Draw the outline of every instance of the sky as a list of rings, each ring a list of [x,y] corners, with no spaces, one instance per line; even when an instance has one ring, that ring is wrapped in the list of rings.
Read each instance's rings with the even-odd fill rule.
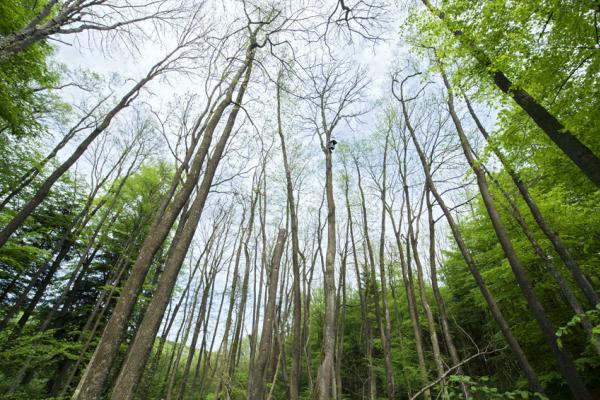
[[[336,38],[334,34],[329,37],[329,51],[320,44],[307,43],[305,34],[291,30],[282,34],[283,39],[290,41],[299,58],[308,62],[318,59],[328,61],[332,58],[347,60],[353,68],[361,69],[369,82],[366,88],[362,105],[368,111],[360,117],[360,122],[349,127],[342,124],[333,135],[339,142],[354,142],[376,131],[382,112],[375,106],[379,100],[389,98],[390,75],[399,63],[409,58],[409,50],[402,42],[398,31],[406,11],[405,5],[389,4],[381,23],[375,30],[381,40],[374,41],[364,40],[357,36]],[[70,70],[85,70],[94,72],[107,79],[116,74],[121,77],[120,84],[112,87],[118,94],[124,92],[146,73],[176,42],[176,35],[171,31],[152,32],[151,26],[146,26],[154,40],[141,40],[135,43],[139,50],[134,52],[107,40],[97,33],[62,36],[57,45],[56,61],[67,64]],[[301,206],[315,219],[315,210],[320,199],[324,180],[319,169],[322,158],[316,136],[300,127],[293,141],[302,148],[296,161],[302,163],[304,157],[305,176],[301,198]],[[137,101],[150,106],[160,114],[169,114],[168,105],[188,93],[197,92],[202,98],[201,81],[197,76],[174,74],[168,80],[156,79]],[[244,149],[244,136],[256,130],[273,129],[274,115],[262,110],[273,110],[273,90],[266,89],[264,70],[257,68],[252,77],[263,84],[254,85],[247,97],[247,108],[256,126],[246,123],[246,132],[240,133],[241,149],[250,154],[258,149],[257,142],[249,143]],[[228,0],[223,2],[215,0],[204,3],[202,10],[206,25],[214,25],[214,35],[222,34],[241,24],[244,18],[240,1]],[[330,9],[335,2],[314,0],[297,3],[306,5],[308,12],[299,15],[329,14],[322,11]],[[248,192],[251,186],[252,173],[234,180],[218,190]],[[64,97],[77,104],[89,95],[73,87],[64,91]],[[253,159],[238,159],[229,155],[226,163],[235,172],[235,166],[245,162],[250,165],[259,163],[258,152]],[[281,172],[281,161],[278,155],[273,155],[268,168],[268,174],[275,176]],[[217,297],[226,289],[226,272],[218,273],[215,289]],[[201,234],[198,234],[189,257],[192,264],[204,243]],[[214,205],[209,205],[198,232],[206,230],[210,224]],[[275,212],[270,217],[270,229],[274,230],[282,214]],[[84,160],[78,164],[78,170],[85,176],[91,167]],[[285,195],[280,186],[270,195],[281,200]],[[273,60],[268,57],[264,59],[265,67],[273,72]],[[72,147],[67,146],[60,154],[59,158],[71,153]],[[181,286],[187,279],[185,266],[180,276]],[[379,207],[376,198],[368,196],[366,201],[373,201],[372,208]],[[171,158],[164,147],[158,157]],[[221,321],[221,328],[216,331],[218,347],[223,327]],[[214,304],[212,312],[213,320],[218,310],[218,304]],[[299,7],[295,2],[284,3],[291,8]],[[202,65],[198,64],[196,74],[202,75]],[[320,271],[316,272],[315,283],[320,282]],[[336,190],[340,201],[340,185],[336,182]],[[230,244],[228,252],[230,257],[235,248]],[[178,329],[173,329],[169,338],[173,339]],[[245,326],[250,327],[251,322],[249,314]],[[298,126],[290,124],[288,129],[293,130]],[[131,114],[124,113],[122,118],[129,118]],[[301,93],[305,88],[301,86],[297,88]],[[115,131],[109,131],[107,135],[114,135]],[[288,106],[293,108],[296,103],[292,103]],[[112,125],[119,126],[119,120]]]

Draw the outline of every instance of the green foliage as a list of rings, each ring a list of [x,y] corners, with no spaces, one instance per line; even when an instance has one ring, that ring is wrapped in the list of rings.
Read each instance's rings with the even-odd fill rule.
[[[464,375],[453,375],[448,380],[450,388],[451,398],[455,399],[464,398],[464,396],[460,390],[459,384],[464,383],[468,385],[470,393],[474,398],[484,400],[517,400],[521,399],[532,400],[548,400],[547,397],[540,393],[535,393],[525,390],[501,391],[497,388],[489,385],[490,381],[490,377],[484,376],[476,378]]]
[[[55,338],[55,330],[47,330],[41,333],[33,331],[28,332],[15,338],[8,329],[0,332],[0,381],[0,391],[7,393],[12,386],[17,388],[8,398],[13,399],[40,398],[44,396],[40,387],[36,385],[25,386],[18,383],[19,373],[23,372],[24,368],[41,372],[41,379],[48,378],[55,365],[56,357],[65,357],[69,359],[76,359],[80,348],[79,344]]]
[[[4,131],[7,127],[13,135],[18,137],[29,136],[39,132],[42,127],[40,120],[42,114],[57,107],[57,102],[54,96],[42,90],[55,86],[59,79],[59,73],[49,65],[48,60],[54,49],[44,41],[32,45],[10,57],[0,61],[0,129]],[[45,5],[45,1],[18,0],[20,1],[0,1],[0,35],[7,35],[24,27]]]
[[[556,332],[557,340],[558,344],[562,349],[562,338],[575,332],[579,326],[584,318],[590,321],[600,322],[600,303],[595,308],[580,314],[576,314],[564,325],[558,328]],[[600,334],[600,323],[591,330],[595,334]]]

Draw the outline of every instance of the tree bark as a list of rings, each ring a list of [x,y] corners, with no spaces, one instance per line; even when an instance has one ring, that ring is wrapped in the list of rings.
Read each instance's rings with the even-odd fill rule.
[[[411,244],[413,240],[412,227],[412,213],[408,183],[407,153],[408,145],[406,140],[403,144],[402,166],[400,173],[402,180],[404,199],[404,204],[408,221],[409,232],[406,238],[406,255],[405,255],[401,238],[400,227],[396,227],[393,217],[391,217],[398,249],[400,257],[400,261],[407,300],[416,349],[420,375],[424,384],[429,382],[424,354],[423,339],[414,286],[412,277],[411,254]],[[423,393],[426,400],[431,399],[431,390],[427,390]]]
[[[600,336],[593,333],[593,326],[589,318],[585,315],[585,311],[577,298],[547,252],[544,250],[531,231],[519,209],[501,184],[487,169],[482,162],[481,166],[490,179],[498,188],[509,205],[508,212],[512,214],[527,239],[530,243],[535,252],[546,267],[548,271],[559,287],[562,294],[567,303],[575,313],[581,315],[581,325],[592,343],[597,354],[600,355]],[[477,160],[478,158],[474,153],[473,157]]]
[[[491,148],[511,178],[529,209],[538,226],[549,240],[565,265],[569,270],[578,286],[585,296],[592,307],[595,307],[600,301],[598,296],[594,289],[583,273],[558,234],[550,227],[537,204],[530,194],[529,190],[498,147],[492,144],[488,133],[477,116],[467,96],[464,94],[464,99],[470,114],[480,132],[487,142],[491,144]]]
[[[449,355],[453,365],[458,365],[460,360],[450,329],[445,302],[439,288],[437,279],[436,256],[435,221],[433,217],[433,206],[430,197],[430,189],[427,185],[426,192],[426,201],[428,213],[429,237],[429,253],[431,280],[432,289],[440,318],[441,328]],[[466,383],[462,382],[460,384],[465,399],[470,399],[471,397],[469,389]],[[458,366],[456,370],[458,375],[464,375],[462,366]]]
[[[367,376],[369,399],[374,400],[376,397],[376,391],[375,374],[373,370],[372,345],[371,328],[368,313],[367,301],[366,300],[367,295],[366,293],[367,289],[363,289],[359,267],[356,245],[354,237],[354,232],[352,214],[349,199],[349,189],[348,172],[345,170],[346,179],[344,188],[346,208],[348,221],[347,221],[352,249],[354,268],[360,302],[361,322],[361,333],[367,364]]]
[[[267,304],[263,316],[263,323],[260,342],[256,359],[251,372],[248,393],[248,399],[253,400],[261,400],[265,397],[266,369],[270,354],[274,323],[276,311],[277,289],[279,278],[279,270],[284,250],[287,233],[286,229],[280,229],[277,238],[270,267],[268,285]]]
[[[506,320],[502,314],[493,296],[486,285],[479,271],[476,263],[468,249],[464,241],[452,214],[439,193],[433,181],[429,163],[422,148],[417,139],[414,128],[410,122],[408,111],[403,97],[398,97],[394,91],[394,96],[401,102],[405,123],[408,131],[414,144],[423,168],[428,186],[444,214],[449,225],[456,243],[472,275],[505,339],[519,363],[528,381],[530,388],[535,392],[543,393],[543,389],[538,379],[520,345],[514,336]]]
[[[391,324],[388,300],[385,260],[384,252],[385,250],[386,203],[387,167],[388,137],[386,133],[382,167],[381,214],[381,222],[379,246],[379,262],[382,304],[383,320],[385,336],[385,340],[382,344],[384,349],[384,354],[386,369],[387,390],[389,399],[395,399],[395,387],[391,351]]]
[[[245,70],[249,67],[251,60],[246,60],[245,64],[239,68],[228,87],[225,97],[213,111],[203,131],[203,138],[192,164],[185,183],[170,203],[171,197],[176,189],[182,172],[181,167],[173,181],[170,193],[164,198],[160,208],[156,214],[148,235],[142,247],[109,321],[105,328],[99,343],[73,395],[72,400],[94,400],[100,397],[110,369],[116,358],[119,346],[125,333],[127,323],[143,284],[146,275],[156,253],[163,243],[171,229],[174,222],[196,185],[215,130],[226,108],[231,104],[233,92]],[[192,146],[190,153],[194,151]]]
[[[299,400],[299,391],[301,367],[301,326],[302,322],[301,317],[302,313],[300,280],[300,272],[299,253],[300,251],[298,233],[298,221],[297,212],[290,166],[287,155],[285,140],[282,127],[281,104],[281,92],[282,78],[280,73],[277,85],[277,110],[278,132],[281,141],[282,153],[286,179],[287,200],[290,212],[291,227],[292,255],[293,283],[293,311],[292,334],[292,354],[289,391],[290,400]]]
[[[573,395],[578,399],[591,399],[591,396],[577,372],[570,353],[565,349],[561,349],[557,341],[554,327],[548,318],[529,281],[525,270],[512,245],[490,193],[484,171],[476,162],[472,153],[471,147],[463,130],[462,125],[454,109],[453,93],[446,76],[442,70],[443,81],[448,91],[447,100],[449,111],[461,143],[465,157],[477,178],[477,182],[482,198],[498,239],[520,288],[527,302],[529,308],[537,321],[547,343],[551,349],[556,362],[562,374],[566,380]]]
[[[241,85],[234,104],[220,138],[207,164],[206,169],[195,199],[192,204],[179,241],[173,243],[163,271],[154,294],[134,339],[127,357],[122,367],[112,392],[112,400],[123,400],[132,398],[136,386],[139,382],[163,315],[169,300],[181,266],[193,237],[204,207],[216,171],[226,145],[233,129],[250,77],[256,47],[250,46],[246,55],[246,59],[242,68],[245,72],[244,80]]]
[[[375,269],[375,261],[374,254],[370,239],[367,216],[366,202],[362,185],[362,180],[358,160],[354,158],[358,179],[358,186],[361,200],[361,204],[363,227],[363,233],[365,240],[370,270],[368,282],[373,292],[375,313],[384,355],[387,394],[389,399],[393,399],[395,393],[391,352],[389,341],[391,336],[391,329],[388,333],[389,321],[389,311],[387,314],[387,299],[381,299],[385,309],[382,311],[379,303],[380,299],[379,290],[377,284],[377,275]],[[380,272],[382,272],[384,260],[380,260]],[[380,282],[385,283],[385,273],[384,271]],[[385,290],[382,285],[382,293]],[[387,155],[387,145],[385,152]]]
[[[317,376],[317,393],[319,400],[329,400],[332,396],[332,381],[334,376],[335,354],[336,322],[336,311],[337,307],[336,300],[335,275],[336,236],[335,223],[336,225],[335,203],[333,189],[332,154],[329,149],[322,144],[322,150],[325,154],[327,214],[327,243],[324,282],[325,312],[323,332],[323,353]],[[331,133],[325,126],[325,143],[329,143],[331,139]]]
[[[600,187],[600,159],[536,99],[531,96],[526,90],[513,85],[504,72],[494,67],[492,61],[459,27],[455,27],[453,23],[446,18],[445,14],[433,6],[429,0],[422,0],[423,3],[433,15],[437,16],[464,47],[470,51],[483,70],[488,71],[491,79],[498,88],[512,98],[562,151],[596,186]]]

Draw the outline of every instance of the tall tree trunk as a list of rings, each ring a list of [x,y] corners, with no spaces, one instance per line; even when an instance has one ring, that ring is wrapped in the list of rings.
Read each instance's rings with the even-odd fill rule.
[[[220,395],[223,385],[228,385],[228,381],[227,374],[228,370],[226,367],[224,359],[228,349],[228,344],[233,318],[233,314],[237,289],[240,280],[239,275],[239,267],[241,259],[241,251],[247,246],[252,234],[254,223],[256,203],[258,200],[258,190],[253,190],[250,203],[248,226],[246,228],[246,238],[243,233],[240,237],[240,241],[236,253],[232,280],[232,284],[229,295],[229,306],[224,328],[223,339],[219,351],[219,355],[217,358],[217,367],[219,370],[219,381],[216,392],[218,397]],[[244,227],[244,219],[242,219],[241,226]],[[248,261],[246,261],[246,266],[248,265]],[[245,219],[245,212],[243,217]]]
[[[293,285],[293,311],[292,334],[292,355],[289,394],[290,400],[299,400],[299,395],[301,364],[301,326],[302,322],[301,317],[302,310],[301,299],[300,274],[299,253],[300,251],[298,233],[298,221],[297,212],[290,166],[288,159],[282,125],[281,106],[281,91],[282,79],[281,74],[278,76],[277,91],[277,110],[278,132],[280,138],[286,179],[287,202],[290,211],[291,229],[292,253]]]
[[[500,149],[495,145],[491,143],[490,136],[477,116],[467,96],[464,94],[464,99],[470,114],[480,132],[487,142],[491,144],[491,148],[518,189],[521,196],[528,207],[538,226],[549,240],[552,244],[559,256],[571,273],[580,290],[584,293],[589,303],[594,307],[600,302],[597,294],[592,286],[583,273],[563,242],[558,234],[548,224],[537,204],[530,194],[528,188],[510,164]]]
[[[346,283],[346,275],[348,251],[348,244],[349,226],[347,226],[346,231],[345,244],[340,256],[341,260],[339,281],[338,290],[338,300],[341,296],[341,311],[338,316],[339,326],[336,344],[337,348],[336,353],[336,365],[335,369],[336,379],[336,390],[337,388],[336,399],[343,399],[342,365],[344,349],[344,341],[346,317],[347,300]]]
[[[441,355],[435,322],[427,296],[423,274],[423,269],[417,245],[418,238],[413,225],[413,217],[411,214],[410,203],[407,198],[406,202],[408,213],[408,226],[410,242],[413,252],[413,257],[417,272],[417,283],[419,290],[419,294],[421,305],[424,311],[428,326],[432,347],[434,360],[436,367],[438,377],[442,386],[442,398],[448,399],[448,395],[444,379],[444,372],[443,361]],[[404,189],[408,192],[406,185]]]
[[[490,173],[482,162],[481,166],[490,179],[500,190],[508,204],[508,212],[512,214],[537,255],[544,264],[552,277],[558,285],[567,303],[575,313],[580,315],[581,325],[592,343],[597,354],[600,355],[600,336],[593,333],[593,326],[588,317],[584,314],[585,310],[554,263],[551,256],[544,250],[531,231],[519,209],[505,189],[491,173]],[[477,160],[478,158],[474,153],[473,157]]]
[[[361,274],[359,268],[356,245],[354,237],[354,232],[352,214],[349,199],[349,186],[348,173],[345,169],[345,183],[344,188],[346,208],[348,221],[347,221],[352,249],[353,261],[358,293],[360,302],[361,322],[361,335],[368,368],[367,374],[368,392],[372,400],[376,399],[376,393],[375,374],[373,370],[372,345],[371,330],[370,322],[368,316],[368,311],[366,298],[367,289],[363,289],[361,279]]]
[[[256,263],[258,259],[258,239],[254,251],[255,267],[253,269],[253,295],[252,330],[249,339],[249,360],[248,367],[251,371],[254,363],[258,337],[260,314],[260,310],[266,306],[267,297],[265,292],[264,303],[263,305],[263,292],[264,284],[263,279],[268,269],[268,258],[266,249],[268,249],[266,228],[267,210],[267,186],[266,171],[267,159],[265,153],[261,165],[262,187],[260,191],[261,193],[259,204],[259,228],[262,250],[260,256],[260,269],[256,268]],[[236,368],[241,356],[241,351],[236,353]],[[242,334],[240,330],[240,339]],[[258,272],[258,280],[257,277],[257,270]]]
[[[335,204],[333,189],[332,152],[325,146],[331,139],[331,133],[325,126],[325,144],[320,145],[325,156],[326,179],[327,219],[327,243],[324,280],[325,311],[323,333],[323,353],[317,376],[317,394],[319,400],[329,400],[332,396],[332,381],[334,376],[335,354],[336,322],[336,311],[337,307],[336,300],[335,275],[336,235],[335,223],[336,225]]]
[[[191,367],[196,350],[200,330],[206,317],[207,312],[208,296],[212,293],[212,289],[214,286],[215,277],[220,263],[223,257],[224,249],[226,242],[226,238],[229,232],[230,224],[226,230],[224,235],[220,235],[222,240],[222,245],[220,249],[217,243],[217,252],[209,258],[212,258],[210,271],[204,271],[205,275],[203,292],[199,312],[195,322],[194,331],[192,335],[192,340],[190,344],[181,380],[179,384],[179,389],[176,398],[179,400],[183,398],[185,393]],[[235,241],[237,243],[237,237]]]
[[[277,238],[270,267],[268,284],[267,303],[263,316],[263,323],[260,342],[256,359],[251,372],[248,393],[248,399],[253,400],[261,400],[265,397],[266,369],[270,354],[274,322],[276,316],[277,292],[277,287],[279,279],[279,269],[284,250],[287,233],[286,229],[280,229]]]
[[[449,355],[453,365],[459,365],[460,360],[450,329],[445,302],[439,289],[437,277],[436,256],[435,221],[433,217],[433,207],[430,196],[430,189],[427,184],[426,193],[426,202],[428,214],[429,236],[429,258],[432,289],[436,303],[441,324],[441,328]],[[460,385],[465,399],[471,399],[469,388],[465,382],[461,382]],[[457,375],[464,375],[462,367],[457,367]]]
[[[421,0],[432,14],[440,18],[450,31],[457,39],[472,55],[479,64],[482,71],[489,71],[490,78],[499,89],[513,98],[513,99],[563,152],[596,186],[600,187],[600,159],[536,99],[531,96],[525,89],[513,85],[504,72],[494,67],[492,60],[474,42],[472,38],[468,37],[462,29],[447,18],[445,14],[433,6],[429,0]]]
[[[193,278],[195,276],[197,269],[200,265],[199,260],[193,269],[191,269],[186,285],[170,315],[167,315],[162,333],[158,338],[158,346],[151,364],[149,368],[149,372],[146,378],[146,384],[142,385],[140,397],[144,398],[147,397],[146,391],[148,390],[151,382],[157,379],[156,375],[168,336],[175,322],[179,312],[179,310],[185,299],[187,301],[189,291],[191,290]]]
[[[381,286],[382,308],[385,339],[382,343],[384,351],[388,397],[390,399],[395,399],[395,387],[391,351],[391,324],[388,300],[385,260],[385,245],[386,205],[387,165],[388,143],[388,136],[386,133],[383,158],[382,171],[382,177],[381,198],[382,202],[380,235],[379,246],[379,272]]]
[[[442,71],[443,80],[448,92],[447,102],[450,114],[453,121],[462,146],[464,155],[477,178],[477,183],[495,232],[519,286],[527,302],[529,308],[537,321],[547,343],[551,349],[557,364],[567,382],[572,393],[578,399],[591,399],[591,395],[586,388],[577,372],[570,353],[558,345],[554,327],[548,318],[529,281],[525,270],[512,245],[490,193],[483,169],[476,163],[470,145],[454,108],[453,93],[446,76]]]
[[[230,349],[226,366],[227,369],[225,387],[225,398],[229,398],[234,379],[235,370],[237,366],[238,356],[241,350],[241,344],[243,332],[243,328],[245,324],[246,306],[248,298],[249,280],[252,263],[252,258],[249,247],[252,238],[254,217],[256,202],[260,202],[260,189],[261,179],[266,179],[263,175],[265,170],[261,170],[260,176],[257,183],[257,190],[254,205],[251,211],[251,218],[248,229],[248,233],[244,248],[245,266],[240,291],[240,301],[238,307],[235,325],[234,327],[231,350]]]
[[[424,351],[422,330],[421,329],[414,286],[412,276],[412,268],[411,243],[413,239],[412,226],[412,213],[408,183],[407,154],[408,146],[404,141],[402,161],[402,166],[400,173],[402,180],[404,199],[403,203],[406,210],[406,214],[408,221],[409,232],[406,238],[406,256],[404,253],[401,237],[400,227],[396,225],[393,216],[390,214],[400,258],[400,261],[411,323],[414,337],[417,356],[422,383],[425,384],[429,382],[425,360]],[[425,399],[431,399],[431,391],[428,389],[423,392]]]
[[[175,196],[172,202],[170,201],[178,185],[183,169],[179,169],[171,185],[170,191],[165,197],[160,207],[157,211],[147,237],[144,241],[138,256],[109,321],[105,328],[99,343],[73,395],[73,400],[95,400],[102,394],[108,373],[116,358],[119,346],[124,336],[128,321],[154,256],[165,240],[174,222],[195,188],[214,133],[225,110],[233,100],[233,93],[241,77],[251,64],[255,52],[251,51],[252,57],[247,58],[245,62],[237,71],[228,87],[225,97],[213,111],[202,132],[203,137],[192,163],[186,181],[179,192]],[[189,154],[192,155],[194,146],[191,146]]]
[[[198,393],[198,398],[203,399],[205,389],[206,389],[205,381],[207,376],[210,365],[210,361],[213,353],[213,350],[217,335],[213,333],[210,345],[207,352],[205,350],[202,365],[202,372],[199,378],[194,380],[192,384],[192,393]],[[225,298],[226,290],[223,290],[220,302],[215,325],[213,332],[218,332]],[[225,282],[225,287],[228,287],[231,273],[228,267]],[[208,320],[207,318],[203,338],[203,343],[208,333]],[[243,228],[240,232],[240,240],[243,240]],[[215,360],[219,361],[218,353]],[[212,295],[211,297],[211,306],[212,304]],[[212,307],[208,308],[212,310]],[[198,386],[200,390],[197,390]],[[204,344],[203,349],[205,348]]]
[[[192,294],[192,302],[189,317],[184,314],[185,321],[183,334],[180,346],[178,347],[172,366],[172,370],[170,369],[168,374],[168,381],[166,389],[166,399],[169,400],[173,399],[173,395],[179,370],[181,363],[181,358],[183,355],[184,350],[187,346],[188,341],[192,325],[194,321],[194,317],[198,300],[199,293],[203,286],[203,280],[200,276],[197,280],[196,287]],[[208,256],[204,263],[204,269],[208,263]],[[198,259],[197,266],[203,259]]]
[[[171,343],[173,343],[171,352],[165,373],[160,386],[160,399],[166,397],[166,393],[171,385],[170,381],[171,377],[175,372],[177,367],[174,360],[179,353],[177,345],[185,328],[189,322],[188,318],[191,318],[191,314],[188,312],[190,305],[190,299],[193,293],[192,293],[191,286],[186,295],[183,311],[183,318],[176,333],[175,340]]]
[[[131,399],[145,366],[161,320],[171,295],[181,266],[193,237],[204,207],[216,171],[229,138],[233,129],[251,74],[255,50],[255,46],[249,46],[244,64],[245,75],[242,83],[222,134],[208,161],[204,175],[196,196],[190,208],[180,240],[173,244],[166,262],[164,271],[161,276],[154,294],[134,339],[127,357],[123,365],[112,392],[112,399],[119,400]]]
[[[538,379],[520,345],[511,330],[506,320],[502,314],[493,296],[486,285],[479,271],[476,263],[468,249],[464,241],[452,214],[434,184],[429,163],[421,146],[417,139],[415,131],[410,121],[409,115],[404,97],[398,97],[394,91],[395,97],[401,102],[405,123],[408,131],[417,151],[426,179],[428,186],[444,214],[449,225],[456,243],[471,273],[506,341],[517,359],[528,381],[530,388],[535,392],[543,393],[543,389]]]
[[[361,200],[361,204],[363,227],[363,233],[365,240],[370,270],[368,282],[373,292],[374,300],[375,315],[378,327],[384,355],[386,378],[386,386],[389,399],[394,399],[394,391],[393,371],[389,341],[390,336],[387,331],[387,327],[389,324],[389,319],[384,310],[383,315],[379,304],[380,296],[377,284],[377,275],[375,271],[375,260],[369,234],[366,205],[366,202],[362,185],[361,174],[357,158],[354,159],[358,180],[358,187]],[[385,282],[385,273],[381,279]],[[386,306],[388,301],[384,300]]]
[[[84,153],[87,149],[98,136],[107,129],[117,114],[130,105],[133,100],[138,96],[141,89],[148,83],[160,74],[162,65],[172,56],[173,51],[152,67],[145,77],[135,84],[104,117],[102,120],[76,148],[71,155],[50,174],[40,186],[34,195],[6,225],[0,232],[0,247],[4,246],[10,237],[25,221],[41,203],[45,200],[53,186]]]

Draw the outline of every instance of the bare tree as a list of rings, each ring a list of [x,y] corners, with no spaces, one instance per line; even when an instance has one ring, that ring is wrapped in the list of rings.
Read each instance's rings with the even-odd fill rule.
[[[301,323],[302,315],[300,276],[300,268],[299,253],[300,251],[298,233],[298,218],[291,171],[286,148],[285,139],[283,131],[281,107],[281,87],[283,84],[281,71],[277,83],[277,129],[281,144],[284,167],[286,179],[286,188],[288,207],[290,215],[290,223],[292,247],[293,291],[293,301],[292,354],[292,364],[290,380],[289,394],[291,400],[298,400],[299,393],[299,383],[301,368]]]
[[[391,340],[391,325],[389,319],[389,312],[387,304],[387,299],[384,298],[384,291],[387,295],[387,289],[382,284],[381,291],[381,296],[377,284],[377,274],[375,268],[375,260],[373,248],[370,238],[368,223],[366,202],[362,182],[361,173],[357,157],[355,155],[354,159],[357,175],[357,183],[360,195],[362,216],[363,233],[368,259],[369,271],[368,282],[373,293],[373,301],[375,310],[375,314],[382,344],[385,363],[387,392],[389,398],[394,398],[395,391],[393,375],[393,369],[391,355],[391,349],[389,341]],[[380,258],[380,282],[385,283],[384,260]],[[384,152],[384,160],[387,160],[387,142]],[[381,297],[382,306],[379,305]],[[384,224],[381,231],[384,232]],[[382,258],[383,254],[379,253]]]
[[[105,329],[99,344],[81,380],[73,398],[79,400],[96,398],[102,392],[109,368],[115,360],[119,345],[122,340],[128,319],[132,311],[151,263],[156,253],[166,238],[175,220],[188,200],[197,183],[215,131],[226,109],[233,101],[234,91],[252,61],[253,50],[250,50],[249,55],[243,64],[233,75],[223,97],[213,109],[207,107],[206,112],[200,115],[195,125],[193,145],[189,148],[183,163],[176,173],[169,190],[156,213],[149,234],[146,238],[111,317]],[[185,182],[176,194],[182,174],[191,160]],[[202,138],[201,143],[196,143],[201,134]],[[198,149],[195,153],[196,145]]]
[[[420,143],[417,138],[415,129],[411,123],[407,103],[407,99],[404,98],[402,87],[405,82],[412,77],[419,75],[418,73],[407,77],[401,82],[399,96],[395,91],[394,84],[398,82],[394,77],[392,84],[392,91],[395,97],[401,104],[404,117],[404,122],[414,145],[417,151],[427,183],[429,189],[433,195],[437,203],[442,210],[451,230],[452,234],[459,249],[476,282],[478,287],[487,303],[490,310],[504,337],[516,358],[519,362],[532,390],[536,392],[543,393],[543,389],[538,379],[520,345],[511,330],[507,322],[499,308],[496,301],[483,280],[476,263],[468,249],[456,222],[449,208],[437,189],[432,177],[431,167]]]
[[[279,279],[279,269],[284,250],[287,233],[286,229],[280,229],[278,233],[276,244],[274,249],[269,272],[267,303],[263,316],[263,324],[260,343],[258,351],[258,355],[253,367],[249,380],[248,399],[259,400],[264,398],[266,372],[267,362],[269,358],[273,332],[273,327],[275,320],[277,286]]]
[[[172,291],[183,260],[193,237],[195,229],[200,219],[217,168],[227,141],[232,131],[246,89],[250,78],[251,69],[256,47],[254,39],[251,39],[243,66],[244,74],[244,79],[237,94],[234,105],[230,113],[222,134],[206,165],[206,169],[196,196],[190,207],[189,216],[185,223],[181,238],[174,242],[169,252],[164,271],[159,280],[157,289],[139,327],[126,360],[123,365],[114,387],[112,397],[114,399],[128,399],[133,396],[135,387],[139,382],[162,318]]]
[[[333,189],[333,153],[335,145],[332,134],[341,122],[347,122],[365,112],[356,108],[359,102],[366,83],[359,72],[355,72],[349,81],[345,75],[351,71],[347,65],[340,64],[332,65],[320,65],[308,70],[307,74],[311,84],[311,92],[305,99],[310,110],[309,117],[305,118],[309,125],[317,134],[325,159],[325,186],[327,205],[327,246],[324,277],[325,310],[323,354],[317,377],[317,398],[324,400],[336,395],[332,391],[332,384],[334,379],[336,326],[337,312],[335,280],[336,231],[335,204]]]
[[[10,237],[24,222],[27,218],[48,195],[53,186],[84,153],[89,146],[108,128],[113,120],[120,112],[128,107],[139,95],[141,90],[152,80],[167,73],[179,70],[183,67],[182,63],[193,56],[193,47],[204,34],[200,32],[200,36],[194,36],[192,30],[196,27],[192,25],[188,29],[179,39],[176,47],[150,68],[147,74],[129,90],[82,141],[68,158],[63,162],[46,178],[34,195],[4,227],[0,233],[0,247],[4,245]]]
[[[32,19],[20,29],[0,37],[0,60],[4,60],[36,43],[49,39],[55,39],[59,35],[70,35],[88,31],[95,31],[102,32],[110,38],[120,38],[127,41],[128,46],[137,46],[135,41],[136,37],[144,34],[141,24],[146,21],[158,29],[163,25],[175,25],[178,18],[182,18],[186,10],[183,3],[172,2],[152,1],[148,3],[140,3],[117,0],[70,0],[62,2],[58,0],[48,0]]]

